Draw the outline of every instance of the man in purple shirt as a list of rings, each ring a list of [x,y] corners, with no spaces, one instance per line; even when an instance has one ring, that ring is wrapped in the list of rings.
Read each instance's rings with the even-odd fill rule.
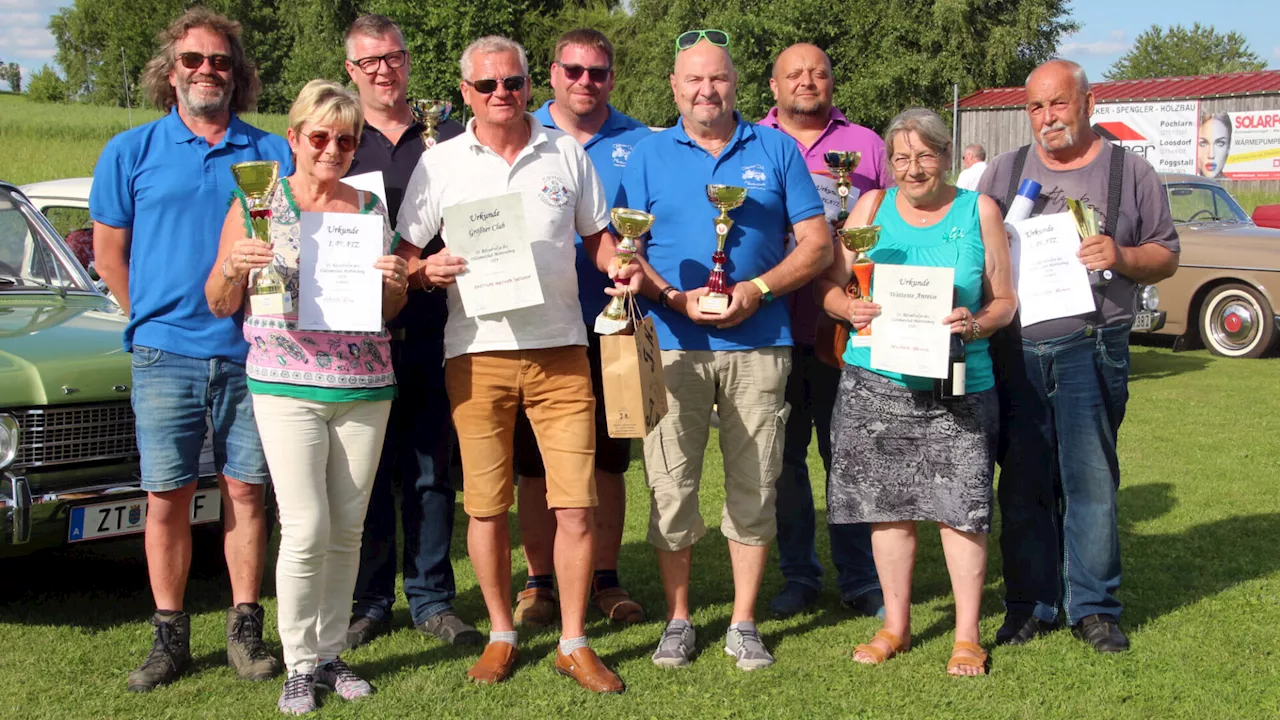
[[[816,426],[819,452],[828,473],[830,468],[830,420],[839,381],[839,370],[819,362],[814,352],[815,332],[819,308],[808,285],[790,295],[794,348],[786,399],[792,409],[786,428],[782,473],[777,486],[777,516],[780,569],[787,582],[783,590],[770,602],[773,613],[785,617],[800,612],[818,599],[823,571],[816,553],[814,500],[807,467],[808,447]],[[828,219],[835,223],[840,201],[823,158],[825,151],[861,151],[861,159],[851,179],[848,207],[852,208],[860,193],[888,186],[892,176],[886,160],[884,143],[875,132],[848,121],[841,111],[832,106],[833,77],[831,61],[822,49],[804,42],[787,48],[775,59],[770,85],[777,105],[759,123],[780,130],[795,139],[822,197]],[[870,531],[866,525],[829,525],[831,549],[842,605],[865,615],[883,616],[883,599],[871,552]]]

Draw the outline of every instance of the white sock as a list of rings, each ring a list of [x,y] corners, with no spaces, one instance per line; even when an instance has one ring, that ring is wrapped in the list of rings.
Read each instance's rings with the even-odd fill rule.
[[[513,630],[506,632],[498,632],[492,631],[489,635],[489,642],[506,642],[514,647],[518,647],[518,631]]]
[[[588,646],[586,635],[574,638],[562,639],[559,642],[559,649],[561,653],[567,656],[577,649],[583,648]]]

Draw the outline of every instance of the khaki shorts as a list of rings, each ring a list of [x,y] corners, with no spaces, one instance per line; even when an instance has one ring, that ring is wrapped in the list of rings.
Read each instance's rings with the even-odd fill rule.
[[[464,510],[472,517],[489,517],[506,513],[514,503],[513,464],[513,439],[517,409],[522,406],[533,428],[546,467],[547,503],[550,508],[594,507],[597,503],[594,475],[595,432],[594,399],[586,350],[582,345],[523,351],[499,351],[462,355],[446,361],[446,385],[458,439],[464,477]]]
[[[775,485],[780,473],[788,408],[784,393],[791,366],[791,347],[773,347],[741,351],[662,351],[669,412],[644,442],[646,477],[652,496],[648,541],[660,550],[673,551],[689,547],[705,534],[706,528],[699,511],[698,493],[713,404],[718,408],[720,448],[724,459],[725,495],[721,526],[723,536],[746,545],[767,545],[776,536]]]

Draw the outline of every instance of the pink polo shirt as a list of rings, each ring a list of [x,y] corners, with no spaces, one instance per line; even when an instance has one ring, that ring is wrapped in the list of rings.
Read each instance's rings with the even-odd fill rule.
[[[850,210],[862,192],[888,187],[893,184],[893,176],[886,159],[884,142],[874,131],[850,122],[839,109],[832,107],[827,127],[812,148],[796,143],[811,173],[829,176],[822,154],[830,150],[862,152],[861,160],[852,177],[853,187],[850,192],[849,205]],[[790,294],[788,299],[791,307],[793,340],[798,344],[813,345],[819,308],[813,297],[812,284],[807,285]],[[775,107],[758,123],[785,132],[777,120],[778,111]]]

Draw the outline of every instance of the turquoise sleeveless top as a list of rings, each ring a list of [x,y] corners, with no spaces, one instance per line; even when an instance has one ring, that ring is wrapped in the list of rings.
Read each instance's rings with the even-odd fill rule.
[[[878,244],[867,254],[876,263],[954,268],[959,303],[975,313],[981,305],[985,256],[978,211],[978,193],[959,188],[951,208],[941,221],[931,226],[916,227],[908,224],[896,209],[895,203],[898,187],[889,188],[873,223],[881,226]],[[979,392],[994,387],[994,373],[986,338],[966,343],[966,383],[968,392]],[[843,355],[845,362],[881,375],[904,387],[914,390],[932,390],[934,379],[875,370],[870,367],[870,347],[853,347],[852,338]],[[875,276],[873,271],[872,294],[874,300]]]

